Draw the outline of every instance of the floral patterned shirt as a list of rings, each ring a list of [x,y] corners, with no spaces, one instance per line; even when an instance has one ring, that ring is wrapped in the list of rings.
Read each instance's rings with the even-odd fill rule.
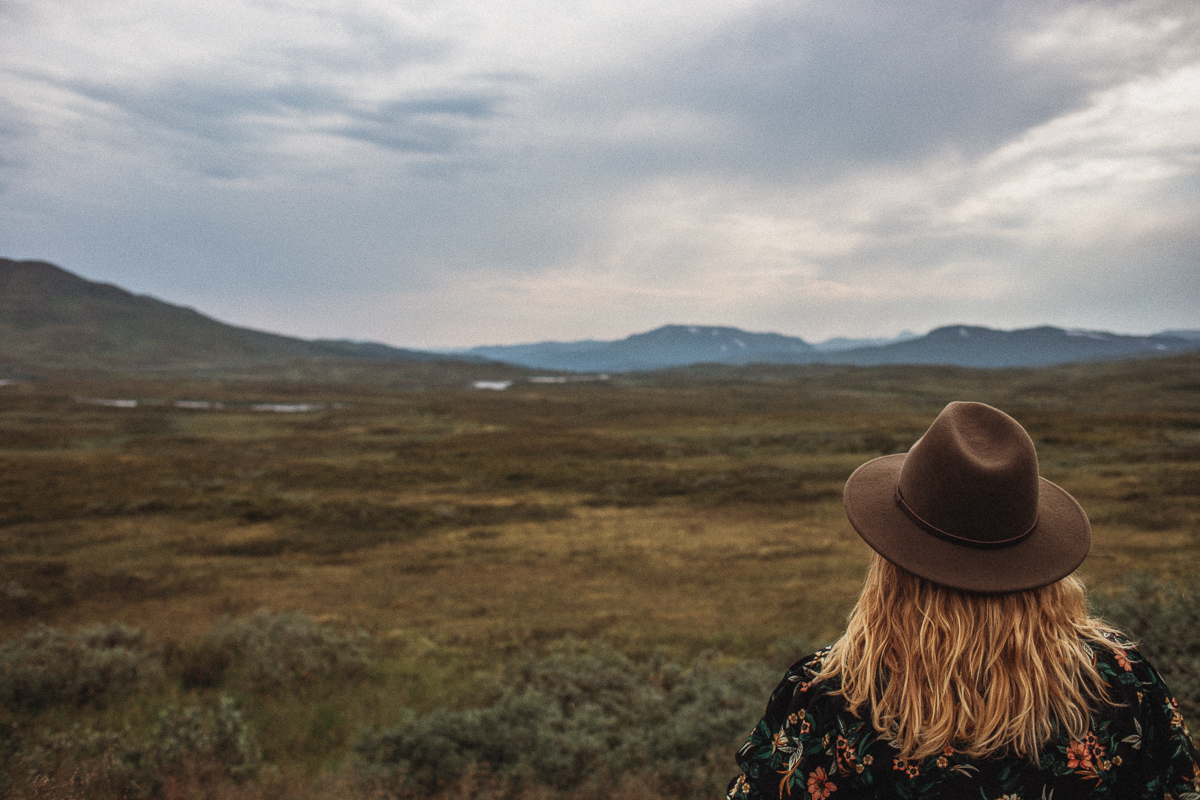
[[[1167,791],[1179,800],[1200,800],[1200,773],[1196,752],[1176,702],[1153,667],[1134,648],[1120,653],[1095,645],[1097,669],[1120,707],[1091,713],[1091,728],[1082,740],[1056,739],[1044,747],[1038,763],[1015,757],[975,761],[949,747],[940,755],[917,761],[903,761],[892,744],[877,733],[869,721],[850,714],[837,690],[837,680],[811,684],[829,651],[828,647],[792,666],[770,698],[764,715],[736,757],[742,773],[729,784],[728,800],[821,800],[845,798],[977,798],[981,800],[1063,800],[1099,797],[1119,799],[1162,798]]]

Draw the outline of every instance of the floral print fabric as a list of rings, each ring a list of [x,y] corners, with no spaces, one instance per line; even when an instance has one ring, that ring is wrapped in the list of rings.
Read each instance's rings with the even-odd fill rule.
[[[939,755],[910,763],[897,757],[899,751],[876,733],[869,721],[851,715],[835,692],[837,682],[811,683],[828,653],[828,648],[792,666],[770,698],[765,714],[736,756],[742,773],[729,784],[728,800],[840,800],[844,798],[977,798],[981,800],[1069,800],[1073,798],[1162,798],[1167,791],[1178,800],[1200,800],[1200,773],[1195,749],[1176,702],[1155,670],[1134,648],[1117,654],[1105,647],[1094,646],[1097,668],[1119,707],[1092,714],[1090,730],[1081,741],[1053,740],[1044,748],[1036,765],[1027,759],[1003,758],[975,761],[949,747]]]

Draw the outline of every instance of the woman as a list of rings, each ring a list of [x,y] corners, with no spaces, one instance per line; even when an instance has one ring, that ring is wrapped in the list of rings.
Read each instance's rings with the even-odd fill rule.
[[[1090,549],[1090,524],[1080,505],[1062,489],[1039,476],[1033,441],[1013,418],[983,403],[950,403],[908,453],[876,459],[860,467],[845,485],[844,502],[851,525],[875,552],[863,590],[841,640],[793,666],[771,696],[764,716],[736,757],[743,771],[729,786],[729,798],[980,798],[984,800],[1063,800],[1088,797],[1200,799],[1200,766],[1178,707],[1157,673],[1126,639],[1087,613],[1082,584],[1070,576]]]

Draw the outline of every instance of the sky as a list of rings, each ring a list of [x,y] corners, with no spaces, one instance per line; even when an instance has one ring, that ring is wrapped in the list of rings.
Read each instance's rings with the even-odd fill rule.
[[[78,274],[202,311],[226,322],[308,338],[354,338],[420,348],[618,338],[669,323],[726,325],[822,340],[836,336],[875,337],[962,323],[1009,329],[1045,324],[1132,333],[1200,327],[1200,2],[934,0],[296,0],[0,0],[0,257],[47,260]]]

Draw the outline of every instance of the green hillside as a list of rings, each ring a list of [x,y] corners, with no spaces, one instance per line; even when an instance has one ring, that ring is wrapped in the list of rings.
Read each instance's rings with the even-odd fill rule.
[[[309,341],[223,324],[194,310],[129,292],[113,285],[89,281],[47,262],[0,259],[0,364],[26,367],[124,368],[229,368],[312,359],[372,358],[378,360],[426,360],[431,355],[377,345],[373,347],[354,343]]]

